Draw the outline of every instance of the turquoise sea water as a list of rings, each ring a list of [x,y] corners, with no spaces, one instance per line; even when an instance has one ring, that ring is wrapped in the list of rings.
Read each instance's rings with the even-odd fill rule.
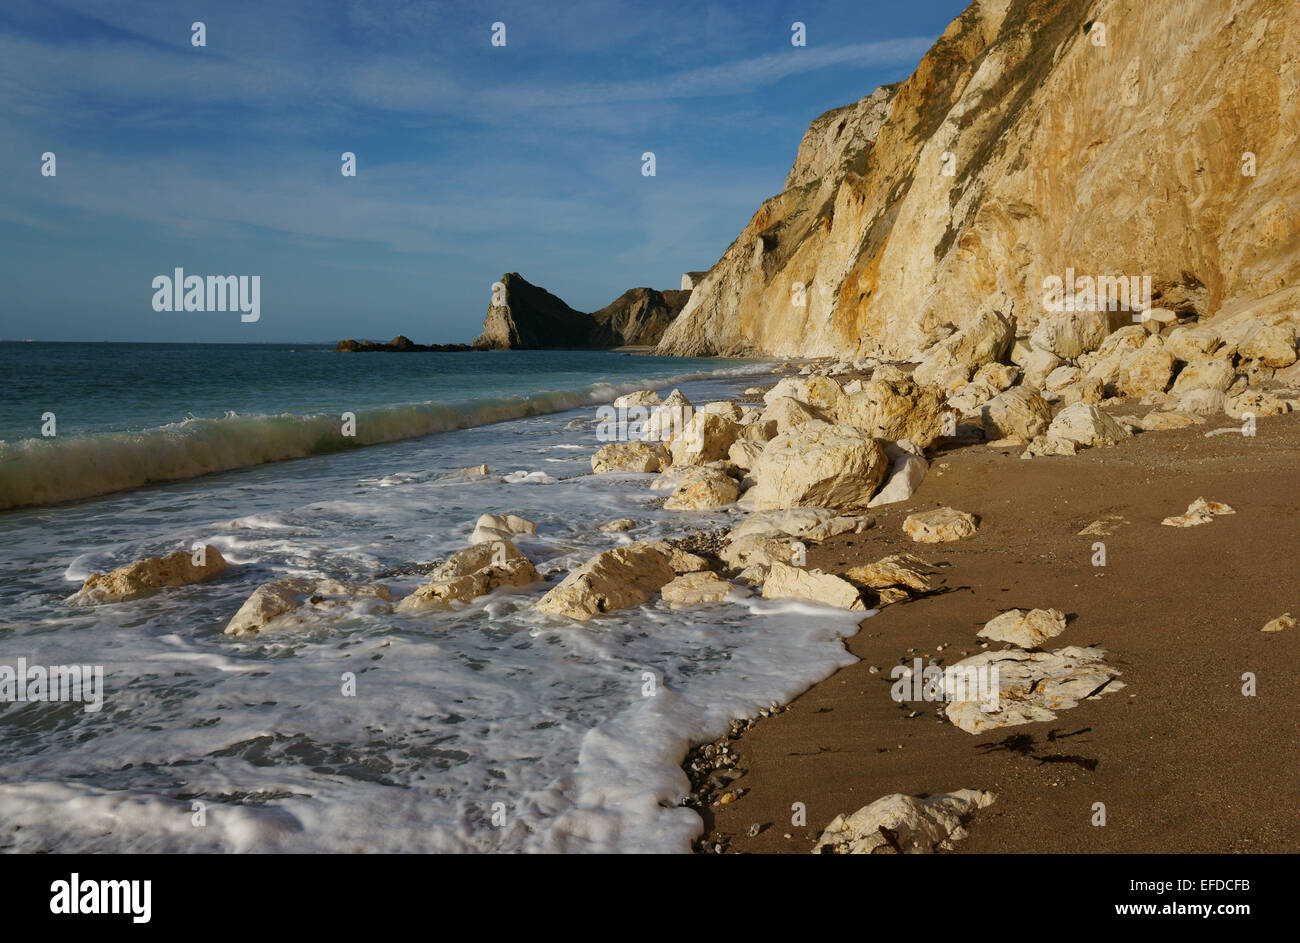
[[[211,345],[0,343],[0,509],[48,504],[221,471],[400,440],[607,401],[619,393],[644,386],[761,370],[761,365],[743,362],[650,357],[605,351],[548,351],[340,354],[323,345]],[[354,435],[346,435],[344,413],[355,416]]]

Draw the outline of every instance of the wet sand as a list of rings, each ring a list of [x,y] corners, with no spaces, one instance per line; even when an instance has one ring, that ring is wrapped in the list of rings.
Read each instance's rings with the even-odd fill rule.
[[[1232,423],[1223,415],[1186,430],[1145,433],[1111,448],[1021,461],[1018,448],[969,447],[938,455],[917,495],[905,503],[875,510],[876,526],[864,534],[837,537],[809,550],[807,564],[833,573],[901,551],[943,566],[939,593],[881,609],[846,645],[861,660],[810,689],[774,718],[762,719],[732,743],[745,774],[732,785],[745,791],[737,801],[705,810],[706,833],[732,851],[807,853],[830,820],[890,793],[925,794],[972,788],[997,792],[997,802],[976,814],[956,852],[1294,852],[1300,849],[1300,636],[1300,629],[1264,634],[1260,627],[1287,610],[1300,615],[1295,576],[1300,553],[1300,415],[1260,418],[1255,438],[1232,434],[1206,438],[1204,432]],[[890,696],[889,670],[902,659],[940,657],[948,665],[981,650],[975,634],[989,618],[1010,608],[1050,608],[1068,613],[1069,628],[1046,646],[1099,645],[1127,687],[1058,713],[1058,719],[971,735],[938,718],[938,704],[896,703]],[[977,513],[982,525],[973,539],[930,545],[912,543],[901,531],[903,517],[915,510],[945,505]],[[1185,530],[1159,524],[1200,496],[1230,504],[1237,512]],[[1110,537],[1080,536],[1079,530],[1110,514],[1125,518]],[[791,825],[793,802],[807,806],[807,825]],[[1242,696],[1245,671],[1257,677],[1257,697]],[[1092,565],[1096,541],[1105,543],[1106,566]],[[1105,803],[1107,825],[1092,825],[1097,802]]]

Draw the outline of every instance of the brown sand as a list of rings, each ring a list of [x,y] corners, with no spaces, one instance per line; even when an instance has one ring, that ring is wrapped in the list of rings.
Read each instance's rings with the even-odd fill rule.
[[[727,838],[731,851],[807,853],[830,820],[890,793],[939,793],[961,788],[993,789],[998,801],[976,815],[957,852],[1296,852],[1300,846],[1300,630],[1261,633],[1263,624],[1288,610],[1300,616],[1295,570],[1300,560],[1300,415],[1259,418],[1257,437],[1203,434],[1232,422],[1221,416],[1187,430],[1147,433],[1112,447],[1065,457],[1019,460],[1019,449],[972,447],[939,456],[913,500],[878,510],[875,529],[830,540],[809,551],[808,566],[834,571],[902,551],[942,564],[945,592],[882,609],[846,645],[860,660],[807,691],[784,713],[761,721],[733,744],[747,773],[733,784],[747,791],[735,803],[706,810],[706,833]],[[975,632],[1001,610],[1058,607],[1071,617],[1067,631],[1046,646],[1100,645],[1128,686],[1058,714],[1058,719],[973,735],[938,720],[935,704],[897,704],[890,698],[889,670],[912,649],[950,664],[980,650]],[[955,543],[915,545],[900,530],[907,512],[941,504],[973,512],[983,519],[977,536]],[[1238,512],[1186,530],[1160,525],[1199,496],[1228,503]],[[1108,537],[1078,536],[1079,530],[1109,514],[1127,519]],[[791,825],[791,806],[800,801],[807,807],[807,825]],[[1243,672],[1257,675],[1258,696],[1242,696]],[[1107,566],[1092,566],[1093,543],[1105,542]],[[1107,825],[1092,825],[1095,802],[1105,802]]]

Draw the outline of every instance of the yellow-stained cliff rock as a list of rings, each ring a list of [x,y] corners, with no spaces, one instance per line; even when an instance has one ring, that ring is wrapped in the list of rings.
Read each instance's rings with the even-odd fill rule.
[[[992,294],[1005,293],[1022,336],[1043,317],[1046,276],[1150,276],[1154,306],[1211,319],[1235,343],[1259,325],[1299,320],[1300,219],[1290,208],[1300,204],[1300,67],[1300,6],[1285,0],[977,0],[949,26],[909,79],[816,119],[805,136],[783,192],[765,202],[735,242],[701,280],[658,348],[672,354],[871,355],[913,360],[956,328],[965,328]]]

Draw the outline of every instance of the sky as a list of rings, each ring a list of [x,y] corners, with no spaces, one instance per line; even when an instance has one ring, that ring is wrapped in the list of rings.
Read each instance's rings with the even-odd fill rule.
[[[583,311],[599,309],[630,287],[678,288],[682,272],[711,268],[765,198],[780,192],[803,133],[816,116],[904,78],[965,4],[962,0],[782,2],[497,2],[160,0],[156,2],[3,0],[0,20],[0,340],[329,343],[345,337],[387,339],[402,333],[421,343],[469,342],[479,333],[495,280],[514,270]],[[179,267],[188,275],[260,275],[260,318],[250,323],[227,311],[155,311],[153,280]],[[342,175],[342,153],[355,153],[356,176]],[[791,44],[795,22],[804,23],[806,46]],[[203,22],[206,46],[194,46],[193,23]],[[643,174],[645,152],[654,153],[655,176]],[[494,23],[504,23],[504,45],[493,45]]]

